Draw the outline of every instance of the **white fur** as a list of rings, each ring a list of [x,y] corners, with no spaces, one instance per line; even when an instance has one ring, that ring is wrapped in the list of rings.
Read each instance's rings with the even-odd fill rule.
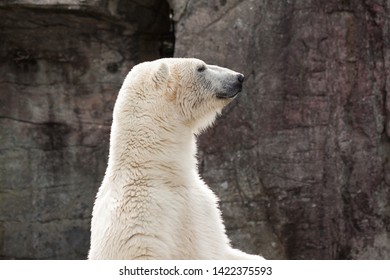
[[[111,135],[109,160],[105,176],[97,195],[93,211],[89,259],[260,259],[260,256],[249,255],[231,247],[223,224],[217,198],[214,194],[198,175],[196,156],[196,134],[214,121],[216,115],[231,99],[217,99],[214,93],[227,87],[225,83],[237,77],[237,73],[227,69],[209,65],[206,70],[200,73],[196,69],[205,62],[195,59],[161,59],[136,65],[128,74],[119,93],[114,109]]]

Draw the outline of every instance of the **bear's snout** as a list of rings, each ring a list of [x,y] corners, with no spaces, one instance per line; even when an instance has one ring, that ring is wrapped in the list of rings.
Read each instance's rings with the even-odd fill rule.
[[[230,81],[226,81],[224,87],[224,91],[222,92],[217,93],[217,98],[224,99],[231,99],[235,97],[240,91],[241,93],[243,83],[245,79],[244,75],[240,73],[236,74],[235,74],[233,79],[230,78]]]
[[[239,94],[237,93],[241,92],[242,88],[242,85],[245,79],[245,76],[243,74],[239,73],[238,75],[237,73],[237,78],[239,85],[238,83],[237,89],[238,87],[238,92],[235,94]]]
[[[244,81],[245,80],[245,76],[243,74],[239,73],[237,76],[238,81],[242,84]]]

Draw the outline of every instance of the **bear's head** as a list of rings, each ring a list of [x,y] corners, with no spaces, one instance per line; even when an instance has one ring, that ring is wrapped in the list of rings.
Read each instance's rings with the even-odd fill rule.
[[[150,101],[151,98],[158,100],[159,104],[165,104],[171,114],[175,114],[184,124],[191,127],[192,131],[196,133],[210,125],[221,111],[223,107],[233,100],[237,95],[241,91],[244,79],[244,75],[226,68],[207,64],[201,60],[192,58],[165,58],[150,62],[142,63],[133,68],[133,83],[142,84],[142,86],[137,86],[138,90],[143,89],[137,94],[144,93],[140,95],[141,99],[144,97]]]

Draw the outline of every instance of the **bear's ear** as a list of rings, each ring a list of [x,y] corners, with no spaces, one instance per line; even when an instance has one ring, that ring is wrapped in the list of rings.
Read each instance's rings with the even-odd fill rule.
[[[170,73],[168,65],[166,63],[162,62],[158,68],[154,75],[153,80],[157,89],[163,89],[165,88],[169,78]]]

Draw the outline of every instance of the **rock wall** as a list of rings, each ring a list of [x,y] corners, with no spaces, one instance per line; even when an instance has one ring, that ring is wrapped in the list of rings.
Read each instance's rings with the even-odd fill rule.
[[[201,1],[171,0],[176,26],[175,56],[198,57],[210,63],[226,66],[246,74],[246,90],[218,121],[216,127],[208,131],[200,140],[201,154],[201,169],[205,179],[214,189],[221,199],[223,214],[234,245],[252,253],[262,253],[266,258],[311,259],[390,259],[390,253],[390,141],[390,95],[390,42],[389,23],[390,1],[351,0],[347,1],[319,1],[227,0]]]
[[[103,177],[107,161],[109,136],[113,105],[118,91],[125,76],[134,64],[166,55],[170,29],[168,5],[163,1],[146,1],[142,5],[134,1],[3,1],[0,5],[0,185],[0,258],[33,259],[81,259],[86,257],[89,246],[90,219],[94,197]]]
[[[246,89],[200,140],[200,169],[205,180],[221,198],[221,206],[229,235],[235,247],[273,259],[390,259],[390,253],[390,96],[390,0],[376,0],[317,1],[311,0],[198,0],[169,0],[169,6],[163,0],[133,1],[105,0],[82,1],[76,0],[5,0],[0,5],[0,258],[81,259],[86,257],[89,244],[89,224],[94,196],[103,176],[107,159],[109,134],[113,103],[124,76],[133,65],[142,61],[171,55],[173,41],[169,19],[169,8],[173,9],[176,39],[175,56],[196,57],[246,73]]]

